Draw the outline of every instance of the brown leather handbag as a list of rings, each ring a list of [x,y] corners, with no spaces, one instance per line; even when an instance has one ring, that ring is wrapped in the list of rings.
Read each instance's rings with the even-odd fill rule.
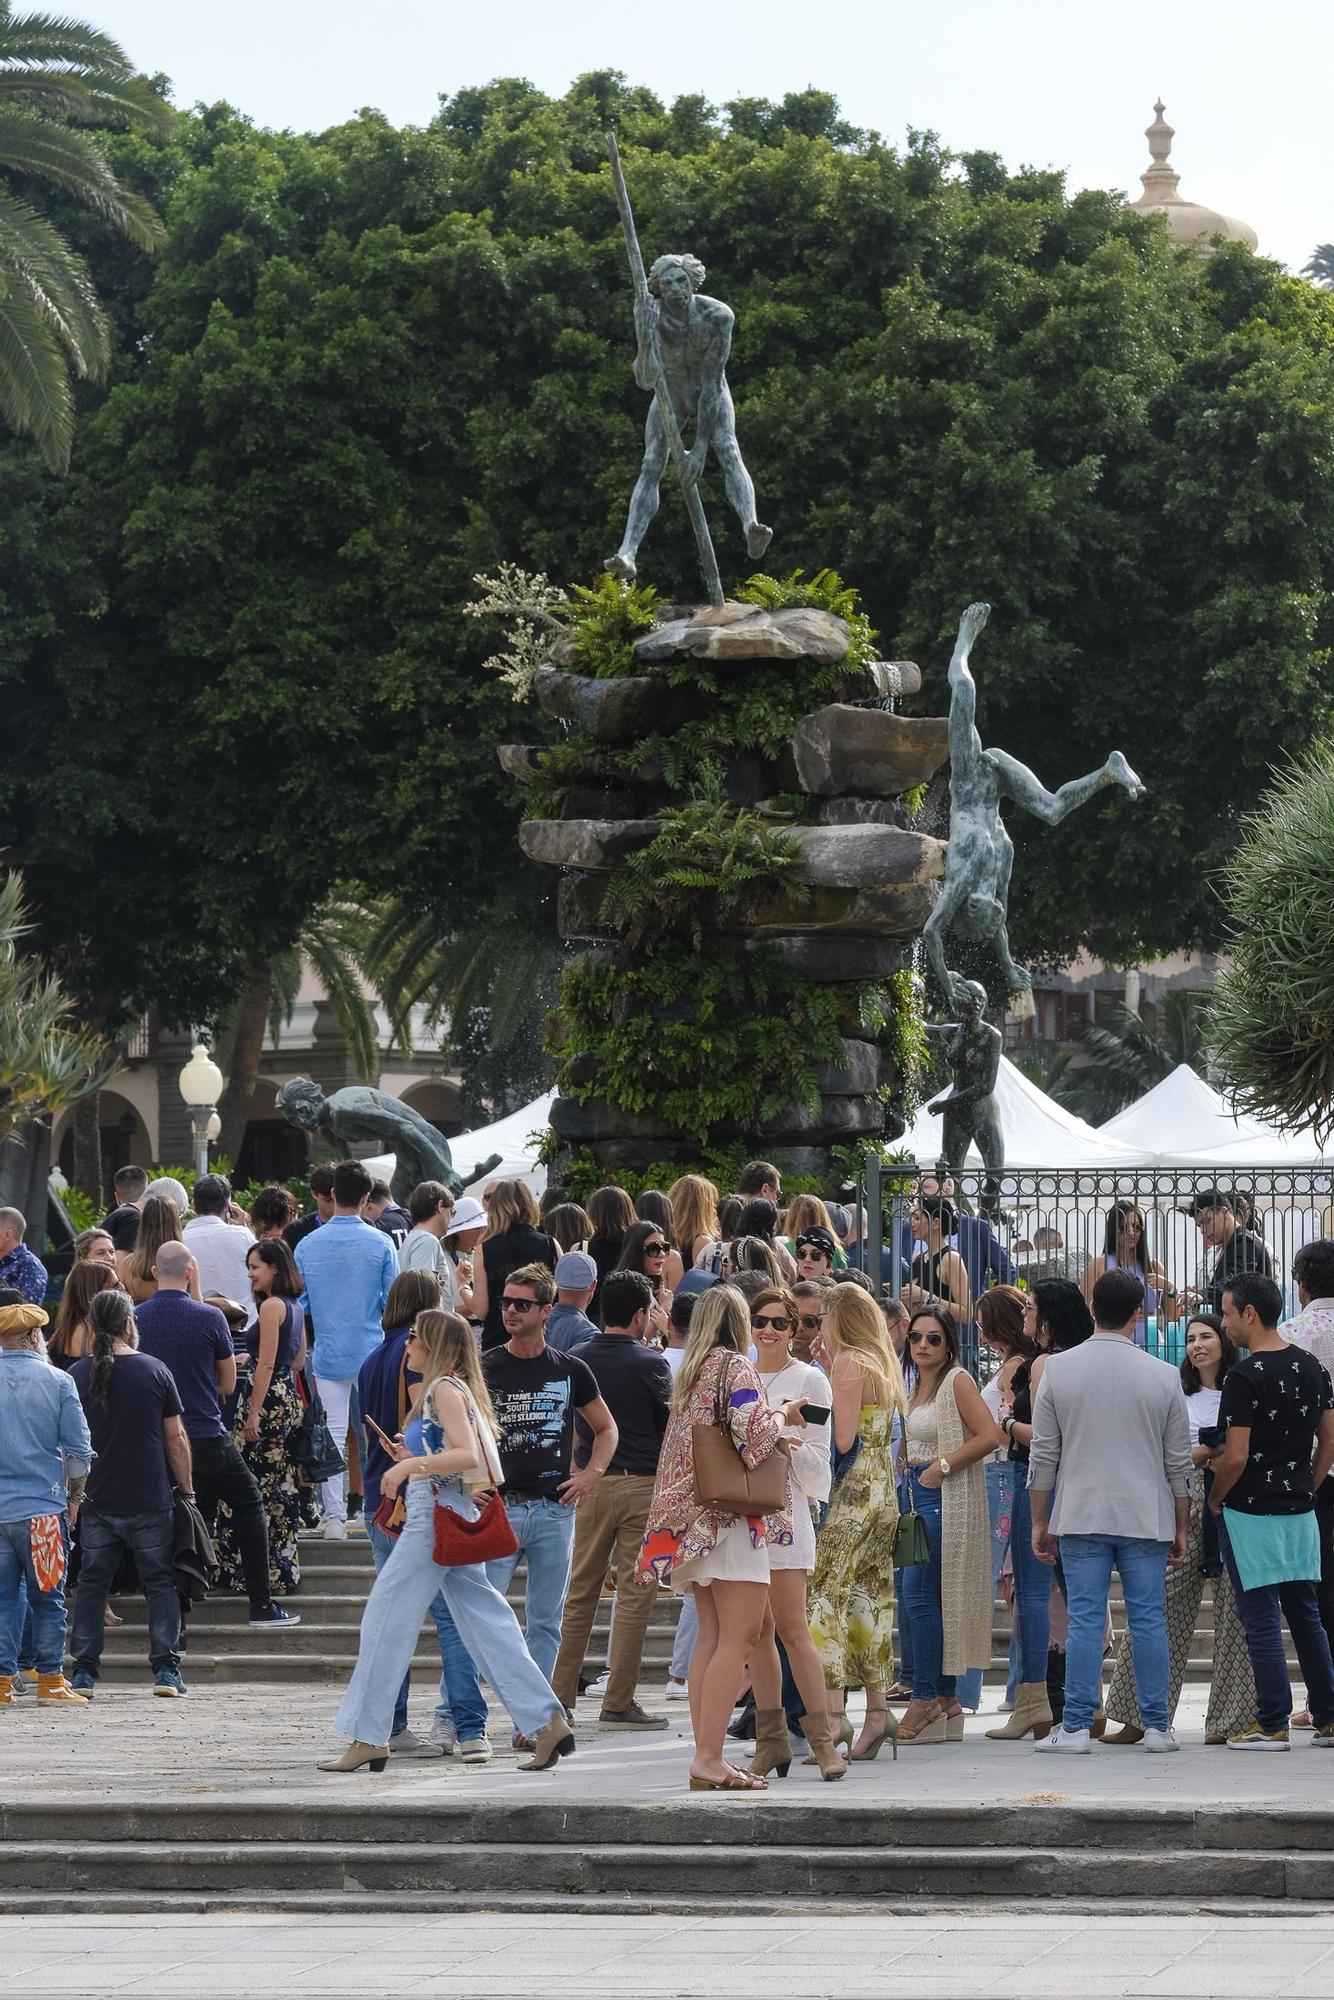
[[[692,1424],[692,1449],[697,1497],[701,1506],[737,1517],[756,1517],[783,1511],[788,1503],[790,1459],[788,1447],[780,1439],[771,1455],[752,1469],[746,1466],[727,1429],[723,1395],[729,1371],[726,1364],[719,1377],[713,1424]]]

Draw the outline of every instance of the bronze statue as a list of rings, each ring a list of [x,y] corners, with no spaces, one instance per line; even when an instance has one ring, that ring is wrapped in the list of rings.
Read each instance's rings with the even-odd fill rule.
[[[936,1171],[942,1181],[948,1177],[961,1187],[970,1143],[976,1143],[984,1164],[985,1176],[979,1208],[985,1216],[997,1214],[1005,1154],[1003,1134],[995,1094],[1002,1051],[1002,1034],[984,1018],[987,994],[981,984],[952,975],[952,998],[961,1019],[954,1023],[926,1024],[925,1033],[944,1038],[944,1053],[953,1077],[951,1090],[927,1108],[943,1118],[942,1148]]]
[[[1007,906],[1014,849],[1001,818],[1000,803],[1006,797],[1052,826],[1111,784],[1120,786],[1134,799],[1145,789],[1119,750],[1112,753],[1099,771],[1049,792],[1026,766],[1000,749],[984,749],[975,725],[976,689],[968,664],[971,645],[987,623],[990,606],[975,602],[963,614],[949,671],[950,815],[948,856],[944,886],[922,933],[928,961],[951,1006],[963,1007],[956,990],[965,983],[947,969],[943,944],[949,931],[993,942],[1010,992],[1022,998],[1017,1013],[1032,1013],[1031,975],[1013,960],[1008,939]]]
[[[396,1163],[391,1189],[396,1202],[405,1203],[414,1188],[424,1181],[436,1179],[457,1195],[464,1185],[454,1167],[448,1140],[412,1107],[381,1090],[361,1085],[344,1086],[326,1097],[318,1084],[307,1078],[295,1078],[283,1085],[276,1094],[276,1106],[296,1129],[318,1134],[331,1148],[346,1156],[369,1146],[395,1155]],[[478,1178],[500,1161],[495,1154],[478,1169]]]

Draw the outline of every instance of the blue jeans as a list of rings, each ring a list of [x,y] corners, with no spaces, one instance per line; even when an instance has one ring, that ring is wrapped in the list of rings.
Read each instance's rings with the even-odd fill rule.
[[[32,1561],[30,1542],[31,1522],[24,1519],[0,1524],[0,1676],[14,1677],[22,1663],[27,1619],[31,1617],[31,1660],[40,1674],[57,1674],[63,1671],[66,1628],[66,1610],[63,1583],[50,1592],[40,1590]]]
[[[1114,1564],[1121,1577],[1127,1621],[1132,1638],[1140,1719],[1145,1729],[1165,1730],[1169,1725],[1169,1651],[1164,1600],[1169,1543],[1146,1539],[1061,1534],[1059,1541],[1069,1619],[1065,1683],[1064,1726],[1069,1732],[1088,1728],[1098,1705],[1112,1568]]]
[[[909,1505],[921,1516],[926,1528],[931,1550],[930,1561],[910,1566],[901,1572],[905,1599],[912,1630],[913,1669],[912,1684],[914,1701],[954,1697],[956,1686],[955,1676],[942,1674],[943,1630],[941,1579],[942,1496],[939,1488],[928,1488],[921,1484],[919,1468],[909,1467],[906,1483]]]
[[[70,1647],[75,1669],[97,1676],[104,1640],[106,1603],[125,1549],[131,1553],[147,1604],[150,1664],[154,1670],[178,1670],[182,1616],[173,1570],[174,1521],[171,1508],[123,1516],[101,1515],[86,1505],[79,1514],[78,1529],[81,1558]]]
[[[442,1673],[436,1716],[452,1717],[459,1739],[465,1741],[485,1736],[489,1710],[480,1689],[476,1669],[459,1636],[442,1594],[438,1592],[430,1607],[440,1645]],[[384,1568],[395,1546],[395,1539],[368,1519],[367,1526],[373,1560],[377,1573]],[[411,1670],[403,1676],[394,1710],[392,1734],[396,1736],[406,1728]]]
[[[994,1604],[1006,1550],[1009,1544],[1015,1465],[1007,1460],[986,1462],[985,1471],[992,1540],[992,1600]],[[956,1693],[961,1706],[975,1713],[980,1703],[984,1669],[974,1668],[957,1677]],[[1011,1632],[1006,1697],[1012,1700],[1015,1682],[1019,1678],[1017,1633]]]
[[[406,1487],[407,1521],[376,1581],[362,1619],[357,1663],[333,1727],[337,1733],[376,1746],[389,1743],[398,1693],[412,1657],[423,1620],[437,1595],[442,1594],[464,1646],[508,1709],[517,1730],[532,1738],[562,1708],[549,1683],[531,1659],[511,1608],[487,1578],[484,1564],[443,1569],[433,1559],[433,1515],[435,1500],[430,1480],[411,1480]],[[476,1515],[476,1503],[458,1481],[440,1481],[441,1498],[464,1516]]]
[[[497,1559],[486,1566],[488,1579],[503,1596],[521,1557],[526,1561],[524,1638],[532,1659],[549,1681],[560,1649],[562,1617],[570,1581],[576,1510],[552,1499],[507,1498],[506,1509],[519,1546],[514,1556]]]
[[[1222,1514],[1221,1548],[1229,1574],[1255,1678],[1257,1720],[1262,1728],[1271,1733],[1288,1726],[1292,1710],[1292,1693],[1282,1632],[1282,1619],[1286,1618],[1302,1672],[1313,1722],[1318,1728],[1334,1721],[1334,1668],[1329,1641],[1320,1617],[1317,1583],[1313,1580],[1266,1585],[1244,1591],[1226,1531],[1227,1509]]]
[[[1031,1505],[1027,1488],[1027,1465],[1017,1464],[1011,1521],[1011,1559],[1014,1582],[1016,1623],[1020,1658],[1020,1679],[1024,1684],[1046,1683],[1050,1642],[1050,1600],[1054,1571],[1033,1553]]]

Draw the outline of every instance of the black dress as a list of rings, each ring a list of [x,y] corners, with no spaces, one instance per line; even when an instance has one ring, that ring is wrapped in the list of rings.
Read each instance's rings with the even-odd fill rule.
[[[953,1306],[954,1300],[948,1283],[941,1280],[939,1267],[942,1258],[949,1254],[947,1250],[943,1249],[931,1255],[920,1253],[913,1258],[910,1269],[910,1277],[912,1282],[944,1304]]]
[[[553,1239],[548,1235],[527,1224],[519,1223],[495,1237],[482,1240],[481,1250],[488,1291],[488,1308],[482,1331],[481,1346],[483,1352],[503,1344],[506,1339],[501,1308],[501,1300],[507,1278],[518,1268],[535,1263],[543,1264],[553,1272],[560,1253]]]

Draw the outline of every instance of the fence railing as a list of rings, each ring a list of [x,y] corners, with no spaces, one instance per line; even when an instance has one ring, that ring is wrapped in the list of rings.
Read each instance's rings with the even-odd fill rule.
[[[1229,1198],[1241,1226],[1249,1227],[1264,1246],[1290,1315],[1299,1309],[1290,1269],[1297,1248],[1316,1237],[1334,1236],[1334,1165],[1276,1168],[1234,1166],[1219,1168],[1106,1167],[1006,1169],[998,1203],[990,1213],[982,1170],[963,1174],[952,1195],[963,1219],[956,1246],[965,1260],[973,1303],[990,1282],[1014,1282],[1027,1286],[1044,1277],[1066,1277],[1082,1284],[1092,1262],[1108,1249],[1108,1219],[1116,1203],[1133,1202],[1143,1219],[1145,1256],[1164,1272],[1163,1296],[1147,1314],[1147,1346],[1158,1355],[1177,1362],[1184,1351],[1187,1297],[1207,1291],[1222,1245],[1208,1240],[1194,1219],[1197,1197],[1217,1189]],[[855,1196],[866,1213],[867,1269],[906,1277],[912,1234],[909,1216],[920,1179],[935,1167],[907,1162],[887,1163],[874,1151],[862,1159]],[[965,1334],[971,1365],[979,1361],[971,1312]]]

